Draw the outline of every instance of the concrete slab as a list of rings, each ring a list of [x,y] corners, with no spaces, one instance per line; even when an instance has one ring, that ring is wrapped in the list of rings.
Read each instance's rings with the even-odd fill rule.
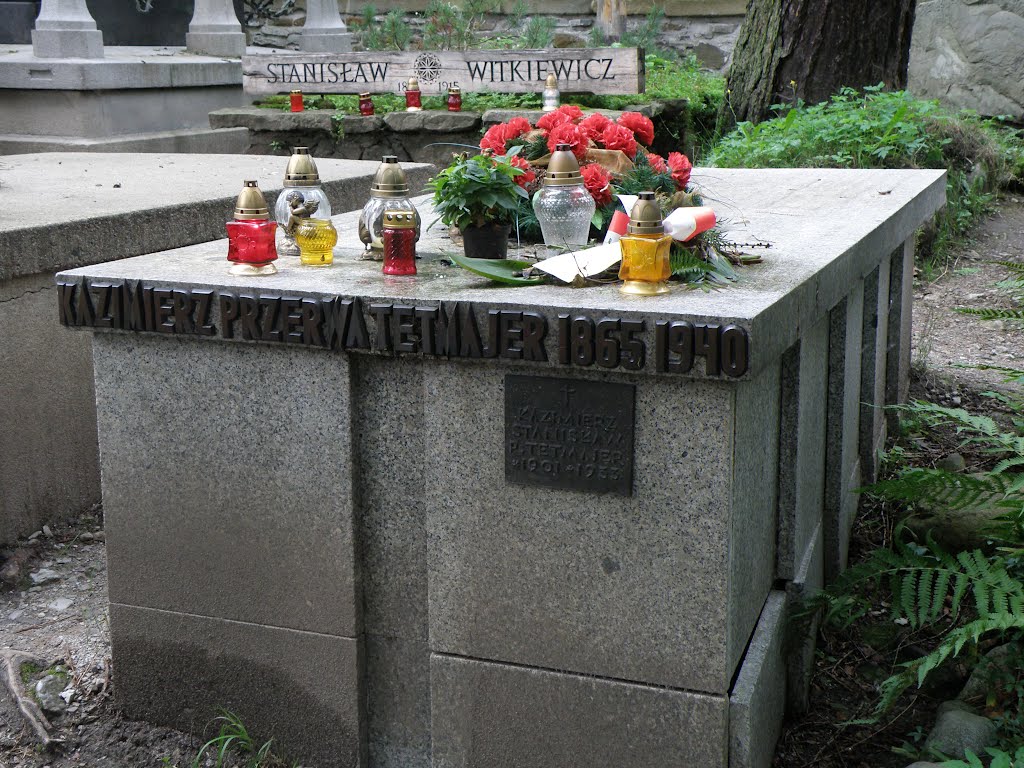
[[[613,311],[623,317],[668,313],[698,322],[708,317],[744,326],[752,339],[749,377],[772,365],[798,338],[802,328],[815,324],[826,307],[832,307],[877,263],[879,244],[904,241],[945,201],[944,171],[801,169],[696,169],[692,178],[710,200],[730,199],[730,208],[744,211],[745,219],[731,224],[730,237],[757,238],[772,243],[771,256],[762,264],[747,268],[745,281],[723,292],[679,292],[639,300],[622,295],[614,285],[588,288],[587,301],[592,312]],[[158,257],[98,267],[81,275],[194,283],[200,275],[212,285],[237,286],[243,283],[224,274],[214,257],[225,245],[213,243],[175,254],[175,258]],[[407,300],[472,301],[484,307],[500,294],[486,280],[463,276],[426,259],[415,282],[402,285],[402,289],[383,287],[379,293]],[[261,279],[260,286],[270,289],[283,285],[304,294],[357,295],[367,279],[379,284],[379,266],[346,262],[345,269],[302,271]],[[579,300],[568,288],[542,285],[514,289],[516,307],[574,308]],[[358,211],[334,218],[340,236],[338,254],[356,261],[362,250],[355,235]],[[438,226],[420,242],[419,254],[438,257],[453,246]],[[238,173],[237,178],[258,178],[270,185],[279,177],[275,161],[273,174],[253,175]],[[365,201],[366,190],[350,205],[331,203],[334,210],[359,209]],[[415,191],[420,183],[416,166],[409,164],[410,186]],[[203,171],[190,165],[198,186],[202,186]],[[811,207],[821,214],[809,220],[800,213]],[[701,376],[704,369],[695,365],[692,375]],[[232,204],[237,188],[230,184]],[[808,241],[819,246],[808,252]],[[206,180],[215,183],[207,168]]]
[[[169,88],[125,89],[97,91],[59,90],[1,90],[4,106],[0,113],[0,135],[66,136],[99,139],[125,135],[186,129],[206,130],[209,125],[209,112],[220,107],[244,103],[244,97],[237,86],[216,85],[190,88]]]
[[[53,308],[57,298],[51,275],[34,275],[0,283],[0,361],[0,445],[5,446],[0,452],[0,545],[39,529],[44,522],[75,516],[99,501],[100,495],[93,382],[91,374],[91,345],[88,338],[66,333],[55,321]],[[80,370],[83,374],[69,381],[67,370]]]
[[[216,85],[241,86],[241,61],[236,59],[188,54],[183,46],[104,46],[102,59],[54,59],[36,58],[30,45],[9,45],[0,50],[0,89],[51,90],[99,90],[145,88],[185,88]]]
[[[739,674],[730,696],[729,711],[729,768],[769,768],[780,732],[785,708],[786,674],[783,656],[785,634],[786,596],[783,592],[773,591],[768,596]]]
[[[229,344],[199,346],[178,340],[111,335],[94,338],[98,427],[104,464],[103,485],[110,600],[117,603],[351,637],[358,634],[360,606],[354,550],[348,371],[348,359],[291,349],[266,350]],[[185,400],[200,410],[180,408]],[[305,374],[297,377],[299,357]]]
[[[249,135],[247,129],[190,129],[152,132],[141,134],[126,134],[114,137],[86,138],[71,136],[44,136],[9,134],[0,134],[0,155],[24,154],[46,152],[72,152],[210,154],[245,154],[249,149]]]
[[[191,156],[152,154],[47,153],[4,157],[0,181],[0,205],[15,211],[15,201],[32,215],[0,218],[0,281],[139,254],[155,252],[226,237],[224,222],[230,219],[243,179],[256,179],[272,207],[281,188],[287,158],[272,156],[216,155]],[[317,159],[317,167],[334,210],[362,209],[379,162]],[[413,190],[421,187],[432,171],[431,165],[404,164]]]
[[[617,681],[434,654],[431,658],[433,768],[591,768],[595,766],[628,766],[632,768],[664,768],[668,766],[699,766],[703,768],[725,768],[727,761],[728,702],[725,698],[663,688],[635,685]]]
[[[367,763],[361,737],[364,726],[360,683],[361,647],[354,639],[115,604],[111,605],[112,660],[117,671],[114,686],[115,700],[129,717],[170,725],[187,732],[200,733],[225,708],[241,717],[258,744],[273,737],[276,753],[324,768],[349,768]]]

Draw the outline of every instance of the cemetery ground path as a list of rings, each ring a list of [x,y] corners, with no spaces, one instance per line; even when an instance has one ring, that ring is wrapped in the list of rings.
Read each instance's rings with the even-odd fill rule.
[[[64,740],[55,750],[40,752],[33,733],[4,685],[0,685],[0,767],[5,768],[71,768],[81,766],[116,768],[189,767],[204,739],[202,723],[191,734],[127,720],[118,712],[111,693],[118,680],[110,665],[105,553],[100,510],[95,510],[70,524],[53,524],[30,541],[23,540],[0,555],[0,648],[29,652],[67,674],[65,697],[70,699],[65,713],[51,716],[54,736]],[[1002,384],[999,373],[958,367],[970,363],[1024,367],[1022,323],[988,323],[954,312],[956,306],[1013,306],[1009,298],[994,285],[1006,276],[1006,269],[989,262],[1004,260],[1024,261],[1024,201],[1011,197],[1002,201],[994,215],[981,224],[971,242],[959,249],[939,279],[914,285],[914,395],[946,404],[974,407],[983,402],[976,393]],[[837,723],[874,704],[874,681],[863,678],[864,664],[821,653],[812,695],[811,714],[786,726],[774,763],[776,768],[902,768],[913,761],[892,752],[917,728],[929,729],[934,719],[935,698],[922,694],[911,706],[899,705],[897,718],[886,728],[837,730]],[[862,527],[853,549],[872,547],[878,527]],[[26,688],[54,669],[39,669],[22,684]],[[865,663],[887,669],[892,661],[868,656]],[[865,649],[856,637],[849,640],[857,654]]]

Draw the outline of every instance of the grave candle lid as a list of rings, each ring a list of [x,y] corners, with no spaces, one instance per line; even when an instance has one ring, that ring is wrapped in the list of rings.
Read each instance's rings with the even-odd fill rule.
[[[382,156],[382,162],[375,174],[370,190],[370,194],[375,197],[398,198],[407,196],[409,192],[409,187],[406,175],[397,160],[397,156],[391,155]]]
[[[287,165],[283,186],[287,187],[306,186],[313,186],[321,184],[317,168],[307,147],[295,147]]]
[[[269,219],[268,205],[260,189],[256,180],[245,180],[244,185],[236,200],[234,215],[235,220],[252,220]]]
[[[630,212],[630,219],[627,229],[627,234],[653,234],[660,235],[664,234],[664,226],[661,210],[652,191],[639,192],[639,198]]]
[[[558,144],[549,161],[546,175],[543,182],[545,186],[560,186],[578,184],[582,184],[583,180],[578,162],[571,150],[569,144]]]

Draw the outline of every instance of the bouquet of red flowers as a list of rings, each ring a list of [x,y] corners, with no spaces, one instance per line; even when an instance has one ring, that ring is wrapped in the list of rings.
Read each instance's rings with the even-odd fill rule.
[[[481,150],[502,156],[514,147],[522,147],[515,162],[528,173],[516,179],[531,195],[540,186],[549,156],[557,144],[568,144],[579,161],[584,183],[597,205],[593,224],[602,231],[617,206],[616,193],[634,194],[643,190],[653,190],[665,199],[672,199],[677,206],[686,194],[692,166],[685,154],[673,151],[665,158],[649,150],[654,140],[654,125],[651,119],[639,112],[624,112],[615,121],[598,112],[585,113],[577,106],[565,105],[542,116],[534,126],[523,116],[488,128],[480,143]],[[523,218],[529,222],[532,214],[527,203],[523,208]]]

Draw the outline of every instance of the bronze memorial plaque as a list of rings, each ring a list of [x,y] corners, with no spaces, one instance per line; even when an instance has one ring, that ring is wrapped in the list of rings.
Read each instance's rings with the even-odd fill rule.
[[[633,490],[634,428],[635,385],[509,374],[505,378],[505,481],[521,484],[630,496]]]

